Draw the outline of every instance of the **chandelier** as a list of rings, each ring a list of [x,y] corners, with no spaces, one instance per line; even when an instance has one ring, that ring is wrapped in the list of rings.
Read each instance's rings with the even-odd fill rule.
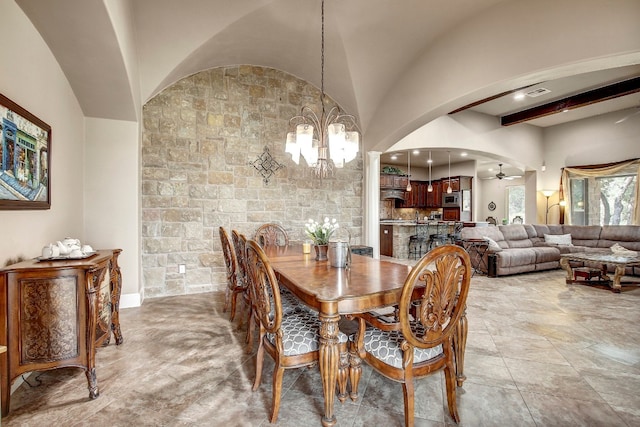
[[[347,163],[355,159],[359,150],[359,134],[355,116],[343,113],[337,105],[325,112],[324,74],[324,51],[325,47],[324,28],[324,0],[322,0],[321,23],[321,99],[322,110],[319,117],[309,106],[303,106],[299,115],[292,117],[289,122],[289,131],[286,139],[285,152],[290,153],[294,162],[299,164],[301,154],[309,166],[313,169],[316,176],[322,179],[333,173],[334,168],[342,168]]]

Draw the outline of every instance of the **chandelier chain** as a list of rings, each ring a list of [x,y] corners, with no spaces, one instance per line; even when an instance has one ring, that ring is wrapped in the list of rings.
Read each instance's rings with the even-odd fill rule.
[[[325,57],[325,21],[324,4],[324,0],[322,0],[321,5],[321,96],[322,112],[324,117],[325,109],[325,104],[324,79]]]

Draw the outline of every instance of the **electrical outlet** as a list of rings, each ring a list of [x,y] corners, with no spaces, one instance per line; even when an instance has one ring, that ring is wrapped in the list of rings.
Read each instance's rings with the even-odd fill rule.
[[[179,273],[182,274],[186,273],[186,265],[184,264],[179,264]]]

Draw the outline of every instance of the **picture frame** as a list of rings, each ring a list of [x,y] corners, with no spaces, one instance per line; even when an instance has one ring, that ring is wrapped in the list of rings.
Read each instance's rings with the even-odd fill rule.
[[[46,123],[28,111],[0,93],[0,210],[39,210],[50,209],[51,203],[51,127]]]

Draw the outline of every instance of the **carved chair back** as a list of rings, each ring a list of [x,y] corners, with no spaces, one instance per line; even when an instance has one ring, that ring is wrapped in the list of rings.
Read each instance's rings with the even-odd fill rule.
[[[272,223],[267,223],[259,227],[255,234],[254,239],[262,246],[285,246],[289,244],[289,239],[286,231],[283,227],[278,224]]]
[[[493,225],[497,225],[497,221],[494,217],[490,216],[486,218],[486,220],[489,224]]]
[[[444,245],[431,250],[417,263],[405,280],[397,312],[398,323],[379,322],[369,315],[359,318],[359,330],[355,340],[358,353],[371,366],[386,377],[403,383],[405,426],[413,426],[415,405],[413,378],[423,377],[439,370],[444,370],[449,412],[455,421],[459,420],[456,401],[456,379],[455,358],[464,356],[457,353],[455,341],[460,333],[461,321],[466,322],[464,315],[471,275],[470,260],[465,250],[457,245]],[[366,328],[367,322],[375,326]]]
[[[233,321],[235,317],[237,294],[244,291],[244,284],[239,281],[239,274],[238,259],[236,255],[236,249],[227,231],[221,226],[219,230],[220,237],[227,275],[227,286],[225,296],[225,303],[222,311],[225,312],[230,308],[230,320]]]

